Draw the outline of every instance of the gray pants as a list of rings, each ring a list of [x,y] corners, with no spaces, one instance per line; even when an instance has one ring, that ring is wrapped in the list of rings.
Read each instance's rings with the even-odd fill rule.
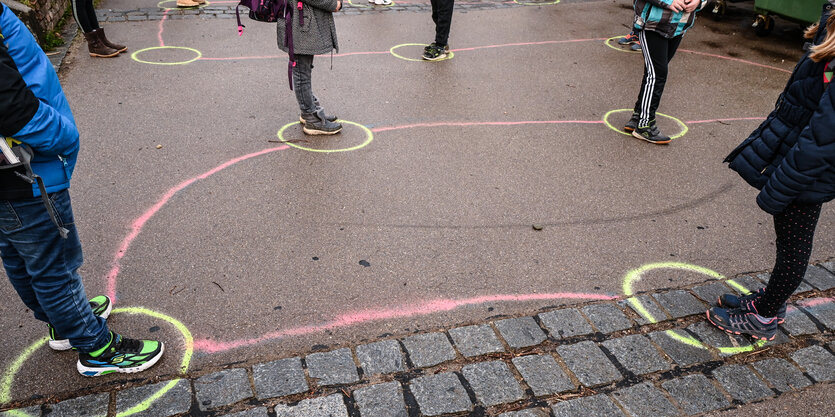
[[[316,110],[316,99],[313,94],[311,81],[314,55],[307,55],[295,54],[296,64],[293,68],[293,83],[294,89],[299,106],[302,113],[314,113]]]

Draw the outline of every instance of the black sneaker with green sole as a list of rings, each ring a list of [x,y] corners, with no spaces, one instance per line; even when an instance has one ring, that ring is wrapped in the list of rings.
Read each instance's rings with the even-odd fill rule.
[[[105,346],[93,352],[86,353],[80,352],[77,364],[77,370],[84,376],[92,377],[115,373],[134,373],[144,371],[157,363],[164,353],[164,344],[157,341],[124,338],[117,333],[111,332],[110,342]]]
[[[107,319],[112,311],[113,305],[111,299],[104,295],[99,295],[89,300],[89,303],[94,315]],[[48,323],[49,338],[48,345],[51,349],[58,351],[64,351],[72,349],[72,347],[69,340],[60,335],[52,325]]]

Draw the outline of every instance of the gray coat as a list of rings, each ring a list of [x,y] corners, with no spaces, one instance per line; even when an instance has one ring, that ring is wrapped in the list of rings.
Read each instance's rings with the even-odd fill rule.
[[[332,14],[337,6],[337,0],[300,0],[303,5],[303,26],[299,25],[298,9],[294,7],[294,14],[292,18],[293,42],[295,54],[314,55],[326,54],[334,50],[339,51],[335,26]],[[285,19],[279,19],[277,23],[277,41],[279,49],[288,53],[288,47],[285,43]],[[291,4],[298,4],[298,0],[287,0]]]

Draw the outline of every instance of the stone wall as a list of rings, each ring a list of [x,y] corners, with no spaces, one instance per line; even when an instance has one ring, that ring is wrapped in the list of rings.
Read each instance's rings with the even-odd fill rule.
[[[38,39],[42,41],[45,33],[55,29],[69,5],[69,1],[65,0],[24,0],[24,2],[20,2],[13,0],[0,0],[4,4],[14,11],[29,28]]]

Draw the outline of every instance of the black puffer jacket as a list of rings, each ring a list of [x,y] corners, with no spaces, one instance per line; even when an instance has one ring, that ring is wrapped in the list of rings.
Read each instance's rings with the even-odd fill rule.
[[[757,198],[758,206],[770,214],[780,213],[792,202],[812,204],[826,202],[835,198],[835,86],[825,87],[823,79],[825,62],[816,63],[806,54],[797,64],[785,89],[778,100],[775,108],[761,125],[724,160],[750,184],[761,190]],[[824,9],[815,44],[822,42],[825,36],[825,21],[834,7],[828,4]]]

